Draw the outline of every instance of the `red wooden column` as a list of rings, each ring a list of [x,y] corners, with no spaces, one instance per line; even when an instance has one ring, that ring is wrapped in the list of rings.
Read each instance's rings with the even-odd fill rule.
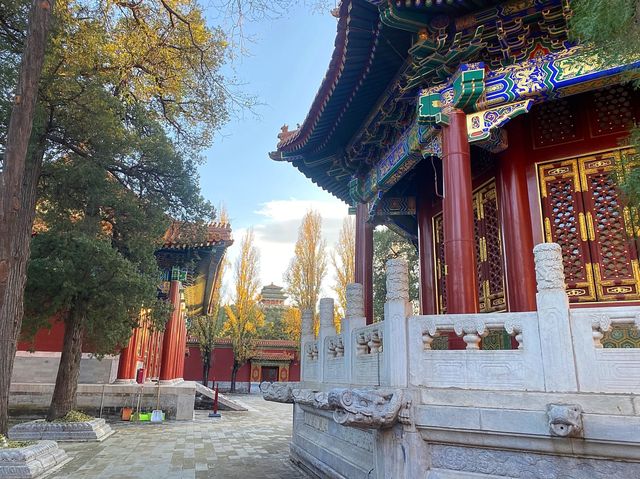
[[[536,310],[536,292],[535,271],[533,257],[533,234],[530,219],[530,212],[526,173],[527,159],[525,144],[526,131],[522,119],[518,118],[512,121],[508,126],[509,140],[509,148],[499,155],[500,168],[499,181],[499,189],[500,209],[503,239],[505,251],[506,281],[509,310],[513,312],[530,311]]]
[[[447,314],[478,313],[478,289],[476,267],[474,229],[474,216],[472,200],[472,188],[470,154],[470,148],[467,137],[466,114],[460,110],[453,110],[449,115],[450,124],[442,128],[443,142],[443,170],[444,188],[443,211],[444,246],[447,271],[446,279],[447,297]]]
[[[364,311],[367,324],[373,324],[373,225],[367,221],[368,217],[368,204],[358,203],[356,209],[356,236],[355,240],[356,244],[355,259],[355,282],[363,285],[364,305]]]
[[[433,228],[430,211],[431,188],[424,187],[419,190],[417,201],[418,245],[420,268],[420,296],[421,314],[436,314],[435,278],[434,275],[435,269],[433,253]],[[434,181],[431,176],[429,181]]]
[[[132,334],[131,349],[129,357],[128,372],[129,376],[135,380],[137,371],[138,350],[138,346],[140,339],[140,328],[136,328]]]
[[[184,376],[185,347],[186,341],[186,326],[185,315],[181,312],[180,328],[179,335],[179,340],[177,345],[176,358],[176,368],[174,376],[177,378],[182,379]]]
[[[170,284],[169,301],[173,306],[173,310],[170,319],[167,324],[164,332],[160,373],[159,379],[162,381],[170,381],[175,379],[176,345],[178,341],[180,312],[180,281],[172,280]]]
[[[117,377],[116,382],[130,382],[136,377],[130,374],[130,368],[131,356],[135,356],[135,352],[134,333],[129,339],[128,346],[122,349],[120,354],[118,366]]]

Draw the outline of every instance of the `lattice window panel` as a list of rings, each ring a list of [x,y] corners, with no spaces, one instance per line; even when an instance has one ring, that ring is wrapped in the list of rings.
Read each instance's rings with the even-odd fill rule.
[[[634,113],[632,94],[628,86],[623,85],[617,85],[612,87],[595,91],[592,96],[593,106],[591,110],[593,116],[591,124],[592,131],[592,135],[596,136],[625,131],[629,129],[636,121],[636,117]]]
[[[595,297],[595,290],[585,219],[577,160],[568,160],[560,162],[542,165],[539,168],[540,182],[546,241],[559,243],[562,248],[563,259],[567,292],[572,302],[585,301],[593,301]]]
[[[489,312],[506,310],[504,271],[504,263],[497,195],[495,182],[491,182],[474,193],[474,201],[476,205],[476,221],[478,228],[476,235],[476,243],[480,245],[480,253],[478,257],[479,287],[483,291],[484,305],[481,305],[481,311]]]
[[[587,223],[590,249],[594,265],[594,271],[598,300],[623,300],[640,299],[638,283],[639,278],[637,249],[632,241],[633,233],[619,194],[615,186],[614,177],[616,167],[620,164],[620,155],[618,151],[581,158],[579,162],[583,194],[585,201]]]
[[[640,299],[640,273],[637,248],[632,239],[633,233],[629,212],[621,203],[621,198],[615,186],[613,175],[620,160],[620,152],[613,151],[539,166],[539,173],[546,240],[557,242],[562,246],[567,292],[572,302],[592,301],[633,300]]]
[[[485,278],[483,252],[483,243],[482,222],[480,210],[481,206],[478,200],[478,195],[474,194],[473,202],[474,222],[475,253],[476,263],[477,263],[476,272],[478,288],[478,297],[479,311],[485,311],[485,288],[482,286]]]
[[[446,314],[446,283],[445,279],[446,273],[446,266],[444,251],[444,240],[443,217],[442,213],[441,213],[433,217],[433,228],[434,236],[435,254],[437,297],[437,307],[439,314]]]
[[[474,191],[473,198],[475,249],[477,265],[477,277],[479,288],[479,308],[480,312],[502,311],[506,310],[503,251],[500,229],[500,223],[495,181],[484,186]],[[442,213],[433,217],[437,294],[438,312],[442,314],[446,313],[446,293],[443,220]]]
[[[553,101],[541,103],[534,108],[532,112],[533,122],[533,138],[535,147],[538,148],[561,144],[578,140],[580,136],[578,131],[577,114],[575,110],[574,103],[567,99],[561,99]]]

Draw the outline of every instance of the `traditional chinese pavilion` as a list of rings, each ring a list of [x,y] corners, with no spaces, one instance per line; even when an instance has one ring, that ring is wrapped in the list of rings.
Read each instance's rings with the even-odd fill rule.
[[[640,112],[638,94],[624,82],[639,76],[640,55],[612,59],[590,46],[571,43],[567,33],[572,4],[564,0],[343,0],[335,14],[338,20],[335,48],[326,74],[305,121],[294,132],[283,126],[273,159],[290,162],[316,184],[356,208],[356,284],[346,286],[347,305],[340,332],[333,327],[334,300],[323,297],[319,303],[319,332],[313,330],[313,310],[302,311],[301,383],[278,382],[262,387],[265,399],[294,404],[290,458],[321,478],[518,479],[640,477],[640,416],[635,405],[640,393],[640,302],[637,225],[616,188],[612,173],[625,175],[630,148],[623,143]],[[382,223],[408,237],[419,249],[421,315],[415,315],[410,305],[408,267],[403,257],[387,261],[384,318],[372,318],[372,229]]]
[[[569,299],[574,307],[608,304],[628,304],[640,300],[637,229],[614,184],[612,174],[630,150],[623,145],[630,126],[639,119],[639,95],[624,82],[636,74],[640,58],[610,59],[585,45],[576,45],[568,39],[567,22],[571,14],[569,2],[562,0],[470,1],[462,0],[390,1],[344,0],[339,7],[337,34],[329,68],[304,122],[293,132],[284,126],[271,159],[289,162],[319,186],[357,208],[356,281],[364,285],[366,318],[372,322],[372,232],[375,225],[384,224],[408,237],[419,250],[421,277],[421,308],[423,314],[535,310],[536,291],[532,247],[540,242],[558,242],[562,248]]]
[[[118,382],[135,381],[138,370],[144,370],[143,376],[169,382],[184,379],[185,359],[187,348],[187,317],[211,313],[214,291],[217,284],[221,264],[227,248],[233,243],[230,224],[226,223],[215,223],[207,226],[205,232],[195,232],[191,226],[173,223],[165,235],[163,247],[156,252],[157,261],[162,272],[161,295],[173,305],[174,310],[163,332],[154,332],[143,326],[135,330],[127,346],[121,351],[118,369]],[[201,241],[193,240],[201,236]]]
[[[214,286],[216,282],[220,264],[228,247],[233,243],[230,224],[226,223],[216,223],[208,225],[203,232],[196,232],[192,227],[174,223],[165,235],[163,246],[155,253],[162,273],[158,294],[173,305],[173,313],[164,331],[155,331],[149,328],[144,317],[145,311],[141,312],[140,326],[134,330],[127,346],[116,356],[99,361],[91,356],[91,350],[83,351],[79,379],[81,383],[108,383],[115,379],[120,384],[156,378],[169,383],[183,378],[185,355],[187,348],[186,316],[204,314],[210,311]],[[38,331],[33,341],[19,343],[13,375],[13,382],[28,383],[54,382],[64,334],[64,324],[53,317],[51,327]]]
[[[286,300],[287,296],[283,287],[272,283],[263,287],[260,294],[260,302],[263,307],[268,308],[283,308]]]

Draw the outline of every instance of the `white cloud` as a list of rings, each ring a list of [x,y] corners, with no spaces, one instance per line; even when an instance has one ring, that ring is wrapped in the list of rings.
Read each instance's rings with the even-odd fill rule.
[[[337,241],[343,220],[348,215],[348,206],[339,200],[333,199],[322,201],[309,201],[292,198],[287,200],[273,200],[263,204],[255,213],[261,217],[259,221],[250,226],[254,229],[255,243],[260,252],[261,262],[261,280],[263,285],[273,283],[283,285],[283,276],[294,254],[294,248],[300,224],[303,217],[310,208],[320,212],[323,220],[322,231],[329,253]],[[226,294],[231,294],[233,287],[233,275],[232,270],[239,252],[242,238],[246,232],[247,228],[234,229],[235,244],[228,250],[227,257],[232,265],[225,277]],[[332,296],[331,287],[334,281],[335,273],[329,262],[329,267],[323,286],[323,294]]]

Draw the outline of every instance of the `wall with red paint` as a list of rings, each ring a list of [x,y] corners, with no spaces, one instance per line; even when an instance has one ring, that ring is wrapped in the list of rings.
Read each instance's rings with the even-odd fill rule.
[[[231,376],[233,364],[233,349],[228,345],[216,346],[212,355],[212,359],[211,368],[209,372],[208,381],[217,381],[226,382],[231,381]],[[202,381],[202,359],[199,347],[196,345],[188,345],[189,355],[185,358],[184,377],[185,380]],[[289,381],[300,381],[300,366],[297,351],[289,349],[262,346],[259,350],[260,352],[279,353],[294,353],[294,359],[290,362],[289,377]],[[238,371],[236,382],[248,382],[250,379],[250,363],[245,363]]]

